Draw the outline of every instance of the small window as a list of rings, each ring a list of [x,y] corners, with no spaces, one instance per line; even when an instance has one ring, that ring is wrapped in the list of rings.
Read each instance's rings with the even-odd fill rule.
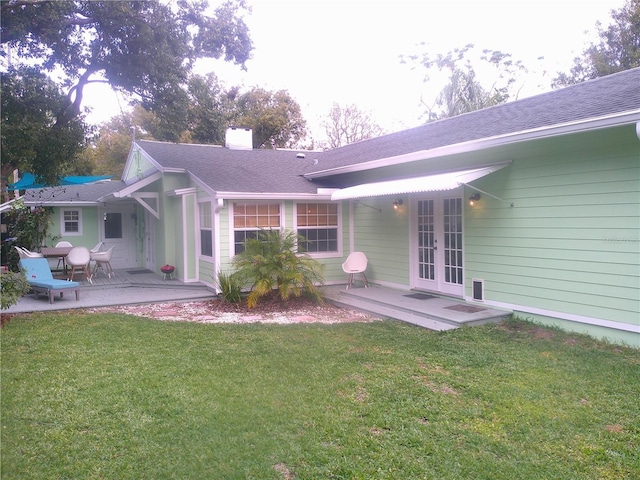
[[[122,214],[118,212],[110,212],[104,214],[104,225],[105,239],[122,239],[123,235]]]
[[[311,253],[337,253],[339,250],[339,231],[338,227],[339,221],[338,208],[338,204],[332,203],[298,203],[296,207],[296,217],[297,233],[305,239],[298,245],[299,251]]]
[[[62,224],[61,233],[64,235],[82,235],[82,223],[81,210],[62,210],[61,215],[62,219],[61,224]]]
[[[281,225],[281,213],[280,204],[254,203],[233,203],[233,236],[234,246],[233,253],[237,254],[244,251],[244,243],[249,239],[257,238],[259,231],[265,229],[279,229]]]
[[[213,234],[211,214],[211,202],[204,202],[199,204],[200,235],[200,255],[212,257],[213,255]]]

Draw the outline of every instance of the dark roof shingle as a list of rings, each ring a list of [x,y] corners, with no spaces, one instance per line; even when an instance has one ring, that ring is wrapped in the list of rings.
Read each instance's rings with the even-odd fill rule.
[[[426,124],[421,126],[348,145],[322,154],[320,162],[311,169],[309,173],[425,150],[481,139],[611,115],[640,109],[640,67],[554,91]]]

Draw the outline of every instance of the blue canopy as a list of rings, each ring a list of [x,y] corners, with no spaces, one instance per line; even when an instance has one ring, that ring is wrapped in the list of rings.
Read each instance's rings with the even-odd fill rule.
[[[17,182],[8,186],[6,190],[17,190],[38,189],[51,187],[54,185],[47,185],[43,183],[36,183],[36,177],[31,173],[25,172],[20,180]],[[104,176],[68,176],[60,178],[60,185],[77,185],[93,183],[111,178],[111,176],[108,175]]]

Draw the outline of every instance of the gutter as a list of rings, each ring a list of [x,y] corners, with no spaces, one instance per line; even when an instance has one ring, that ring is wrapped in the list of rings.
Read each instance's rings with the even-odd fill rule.
[[[449,155],[466,153],[533,140],[603,129],[640,122],[640,109],[632,111],[583,120],[547,126],[519,132],[505,134],[423,150],[395,156],[383,158],[351,165],[323,170],[305,174],[304,178],[311,179],[322,178],[327,176],[357,172],[436,158]]]

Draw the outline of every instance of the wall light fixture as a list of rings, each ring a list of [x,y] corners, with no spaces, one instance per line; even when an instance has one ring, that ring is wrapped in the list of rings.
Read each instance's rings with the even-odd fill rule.
[[[469,204],[470,206],[474,206],[476,202],[480,200],[481,196],[479,193],[474,193],[468,198]]]
[[[403,201],[402,199],[398,199],[393,202],[393,207],[396,211],[402,204],[403,206]]]

